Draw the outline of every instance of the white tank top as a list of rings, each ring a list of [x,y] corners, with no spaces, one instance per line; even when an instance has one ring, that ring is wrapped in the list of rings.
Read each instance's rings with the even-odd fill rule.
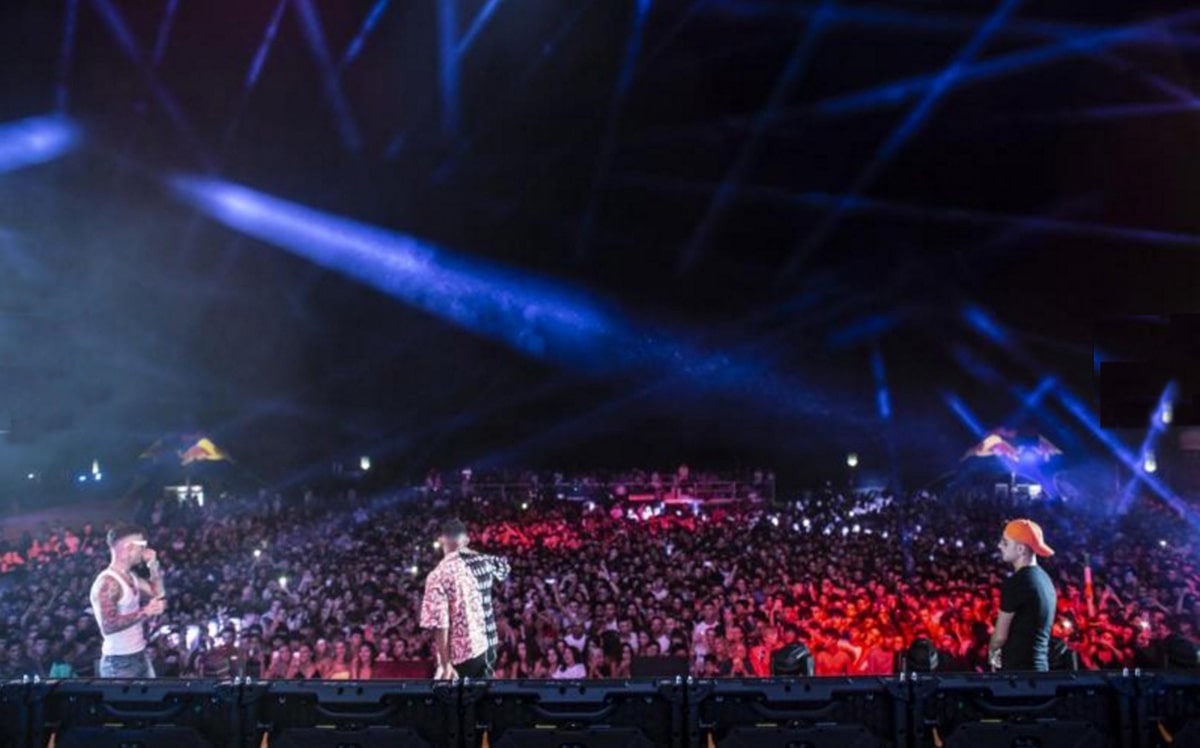
[[[117,581],[121,589],[121,596],[118,602],[118,614],[127,615],[136,611],[141,607],[139,591],[129,585],[121,575],[107,567],[94,581],[90,594],[90,600],[98,624],[100,624],[100,599],[99,595],[102,581],[108,575]],[[144,650],[146,645],[142,622],[138,623],[123,630],[103,637],[102,655],[124,655],[135,654]]]

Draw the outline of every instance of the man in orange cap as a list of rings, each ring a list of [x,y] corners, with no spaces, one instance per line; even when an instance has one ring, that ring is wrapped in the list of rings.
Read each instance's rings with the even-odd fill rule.
[[[1050,577],[1038,564],[1038,558],[1051,557],[1055,553],[1046,543],[1040,526],[1028,519],[1019,519],[1008,522],[998,546],[1004,562],[1012,565],[1016,572],[1002,584],[1000,610],[989,646],[989,659],[995,669],[1009,671],[1049,671],[1048,655],[1050,635],[1057,602],[1057,595]]]

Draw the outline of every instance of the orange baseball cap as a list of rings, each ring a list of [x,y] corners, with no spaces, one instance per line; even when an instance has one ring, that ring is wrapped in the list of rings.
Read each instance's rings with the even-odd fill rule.
[[[1045,543],[1042,528],[1036,523],[1027,519],[1015,519],[1007,523],[1003,534],[1012,540],[1029,546],[1036,555],[1043,557],[1048,557],[1054,555],[1054,550]]]

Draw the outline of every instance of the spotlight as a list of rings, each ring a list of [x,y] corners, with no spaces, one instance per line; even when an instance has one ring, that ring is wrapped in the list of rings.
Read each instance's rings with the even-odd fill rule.
[[[939,654],[936,648],[928,638],[919,638],[914,640],[904,655],[905,670],[909,672],[930,673],[937,671],[939,664]]]
[[[261,549],[254,549],[253,554],[256,559],[260,558],[262,554],[262,553]]]
[[[815,670],[815,662],[808,648],[802,643],[795,643],[776,650],[770,655],[771,676],[798,676],[813,677]]]
[[[1157,462],[1155,453],[1151,450],[1147,450],[1145,453],[1142,466],[1144,471],[1149,474],[1154,474],[1157,470]]]
[[[1173,406],[1169,401],[1163,404],[1160,413],[1160,420],[1163,425],[1170,425],[1173,420]]]
[[[98,482],[102,480],[103,474],[99,472],[97,472],[93,474],[93,480]]]
[[[855,453],[849,453],[846,458],[846,463],[849,468],[856,468],[859,463],[859,456]]]
[[[371,460],[368,456],[364,456],[360,458],[360,469],[364,472],[369,471],[372,466]]]

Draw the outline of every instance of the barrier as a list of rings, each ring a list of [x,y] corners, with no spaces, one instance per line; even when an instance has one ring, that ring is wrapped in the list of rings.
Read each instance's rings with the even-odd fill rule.
[[[1135,694],[1133,679],[1099,673],[1031,673],[1019,675],[974,676],[970,675],[917,676],[913,681],[913,709],[914,745],[918,748],[953,748],[961,745],[970,748],[1012,747],[1025,745],[1052,748],[1056,746],[1088,746],[1117,748],[1132,745],[1132,700]]]
[[[255,745],[259,745],[264,735],[272,748],[340,748],[344,746],[359,748],[393,747],[410,748],[449,748],[460,744],[460,707],[459,688],[456,684],[428,681],[373,681],[357,682],[335,681],[274,681],[247,687],[246,705],[254,716]]]
[[[677,681],[632,680],[548,681],[496,681],[466,685],[463,692],[465,746],[479,748],[486,744],[494,748],[558,748],[565,745],[582,748],[682,746],[685,688],[681,679]]]
[[[29,711],[27,707],[28,685],[17,682],[0,684],[0,748],[26,748],[29,740]]]
[[[162,679],[133,681],[104,680],[52,681],[31,685],[31,734],[34,746],[42,747],[52,743],[58,748],[124,748],[131,745],[140,748],[205,748],[234,745],[245,727],[238,708],[239,688],[231,683],[215,683],[211,681]]]
[[[1090,672],[1010,675],[914,674],[892,678],[646,679],[599,681],[364,681],[324,681],[74,680],[0,683],[0,748],[103,748],[290,747],[371,748],[378,746],[454,748],[668,746],[684,748],[803,747],[967,748],[1023,747],[1183,748],[1200,745],[1200,672],[1155,672],[1134,675]]]
[[[1137,748],[1159,748],[1189,746],[1200,746],[1200,675],[1195,673],[1171,672],[1157,672],[1142,676],[1137,683],[1138,697],[1136,701]]]
[[[714,745],[730,748],[787,748],[792,746],[844,748],[865,748],[869,746],[907,747],[910,687],[906,681],[877,678],[805,678],[787,679],[702,680],[694,683],[689,695],[689,745],[695,747]]]

